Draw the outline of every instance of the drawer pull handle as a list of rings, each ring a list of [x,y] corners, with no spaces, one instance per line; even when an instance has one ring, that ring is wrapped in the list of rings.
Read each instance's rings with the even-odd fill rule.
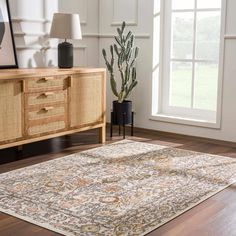
[[[54,109],[54,107],[44,107],[43,110],[47,112]]]
[[[52,92],[46,92],[42,94],[42,95],[46,97],[54,95],[54,93]]]
[[[49,81],[53,79],[52,77],[43,77],[45,78],[41,78],[40,80],[45,82]]]

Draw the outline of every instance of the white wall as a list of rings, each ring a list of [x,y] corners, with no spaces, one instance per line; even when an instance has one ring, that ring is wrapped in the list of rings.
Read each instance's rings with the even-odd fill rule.
[[[81,18],[82,24],[83,40],[76,40],[73,42],[75,50],[74,51],[74,64],[77,66],[98,66],[98,47],[99,49],[97,33],[98,35],[98,4],[99,0],[68,0],[70,1],[62,0],[9,0],[10,4],[15,39],[19,64],[20,67],[34,67],[57,66],[57,46],[58,42],[57,39],[48,39],[52,17],[54,12],[58,12],[79,13]]]
[[[236,141],[236,107],[235,103],[236,99],[236,40],[236,18],[235,14],[236,8],[236,0],[227,0],[226,35],[230,36],[225,39],[224,59],[222,120],[220,129],[212,129],[153,121],[149,119],[151,114],[152,86],[152,60],[153,48],[152,44],[153,32],[153,4],[154,0],[68,0],[10,0],[12,10],[12,14],[15,18],[14,25],[15,36],[18,49],[18,55],[21,66],[36,66],[35,59],[36,53],[43,58],[45,58],[40,55],[46,55],[44,65],[52,64],[56,66],[56,52],[55,48],[49,49],[44,53],[44,41],[38,41],[39,37],[43,37],[48,28],[52,14],[55,10],[64,11],[80,12],[83,23],[82,28],[84,36],[83,40],[75,44],[79,46],[76,50],[76,65],[91,66],[105,66],[101,54],[102,48],[107,48],[114,41],[112,37],[114,34],[118,23],[124,20],[130,23],[129,27],[136,35],[136,43],[140,48],[140,53],[138,63],[138,76],[139,84],[132,97],[136,114],[135,117],[135,125],[138,127],[197,136],[232,141]],[[107,104],[108,116],[108,120],[110,116],[110,105],[113,98],[110,92],[109,83],[108,84]],[[56,42],[49,42],[55,47]],[[48,9],[45,14],[44,7]],[[35,48],[39,46],[42,50]],[[26,33],[25,37],[22,33]]]

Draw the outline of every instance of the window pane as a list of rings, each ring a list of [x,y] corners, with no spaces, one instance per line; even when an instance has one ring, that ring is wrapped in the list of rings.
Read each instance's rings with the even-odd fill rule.
[[[219,57],[220,35],[220,12],[200,12],[202,13],[197,13],[197,27],[196,48],[196,59],[205,59],[218,61]]]
[[[221,8],[221,0],[197,0],[197,8]]]
[[[172,0],[172,8],[173,10],[180,9],[193,9],[194,7],[194,0]]]
[[[218,64],[202,63],[196,63],[195,76],[195,81],[194,102],[194,108],[217,111],[216,110],[217,102],[217,96],[218,76]]]
[[[170,84],[170,104],[171,106],[184,107],[191,107],[191,98],[192,78],[192,63],[177,62],[173,62],[171,65]]]
[[[154,0],[154,15],[160,13],[160,1],[162,0]]]
[[[193,43],[193,33],[194,27],[193,29],[194,18],[194,14],[192,13],[186,13],[180,12],[182,13],[173,13],[172,16],[172,58],[183,59],[192,59]]]

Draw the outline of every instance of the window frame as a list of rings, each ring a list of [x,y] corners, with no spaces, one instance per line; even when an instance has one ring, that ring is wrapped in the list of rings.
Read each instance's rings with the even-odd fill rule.
[[[167,122],[184,124],[200,126],[212,128],[220,128],[221,126],[222,93],[223,75],[224,53],[224,42],[225,27],[226,9],[226,0],[222,0],[221,8],[212,8],[196,9],[197,0],[194,0],[195,8],[191,10],[188,9],[184,10],[172,10],[170,5],[169,6],[169,16],[167,16],[166,11],[166,6],[165,4],[171,4],[171,0],[168,1],[164,0],[160,0],[160,46],[160,54],[158,88],[157,93],[153,87],[153,98],[151,120],[165,121]],[[171,25],[171,17],[172,12],[188,12],[192,11],[194,14],[194,28],[193,53],[195,53],[195,48],[197,27],[196,20],[197,12],[210,12],[218,11],[221,10],[220,39],[220,45],[218,66],[217,97],[217,102],[216,111],[202,110],[203,109],[192,108],[194,100],[193,98],[194,92],[191,93],[191,108],[184,108],[171,106],[171,110],[165,108],[169,107],[169,92],[167,93],[168,97],[166,97],[163,88],[169,91],[170,87],[170,80],[169,78],[167,83],[163,81],[166,77],[170,78],[170,68],[166,68],[168,57],[169,57],[169,64],[171,61],[171,46],[168,47],[168,51],[166,54],[166,48],[164,51],[164,46],[166,43],[166,37],[169,41],[168,44],[171,45],[171,37],[172,33],[170,28],[169,35],[166,29],[165,31],[166,21],[169,20],[168,24]],[[176,59],[176,61],[191,62],[191,63],[206,62],[213,63],[213,60],[201,60],[193,58],[194,59]],[[193,116],[190,112],[193,112],[198,115]],[[191,72],[195,73],[195,68],[193,68]],[[192,82],[192,90],[194,89],[194,85]],[[156,97],[158,102],[154,101]],[[194,75],[191,76],[193,81]],[[152,84],[156,86],[156,82]],[[167,86],[168,88],[164,87]]]

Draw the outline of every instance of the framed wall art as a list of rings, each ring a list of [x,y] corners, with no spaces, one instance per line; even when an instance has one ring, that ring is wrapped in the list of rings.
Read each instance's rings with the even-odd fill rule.
[[[11,21],[9,4],[8,0],[0,0],[0,69],[11,68],[18,68],[15,45],[14,40],[12,27],[12,23]]]

